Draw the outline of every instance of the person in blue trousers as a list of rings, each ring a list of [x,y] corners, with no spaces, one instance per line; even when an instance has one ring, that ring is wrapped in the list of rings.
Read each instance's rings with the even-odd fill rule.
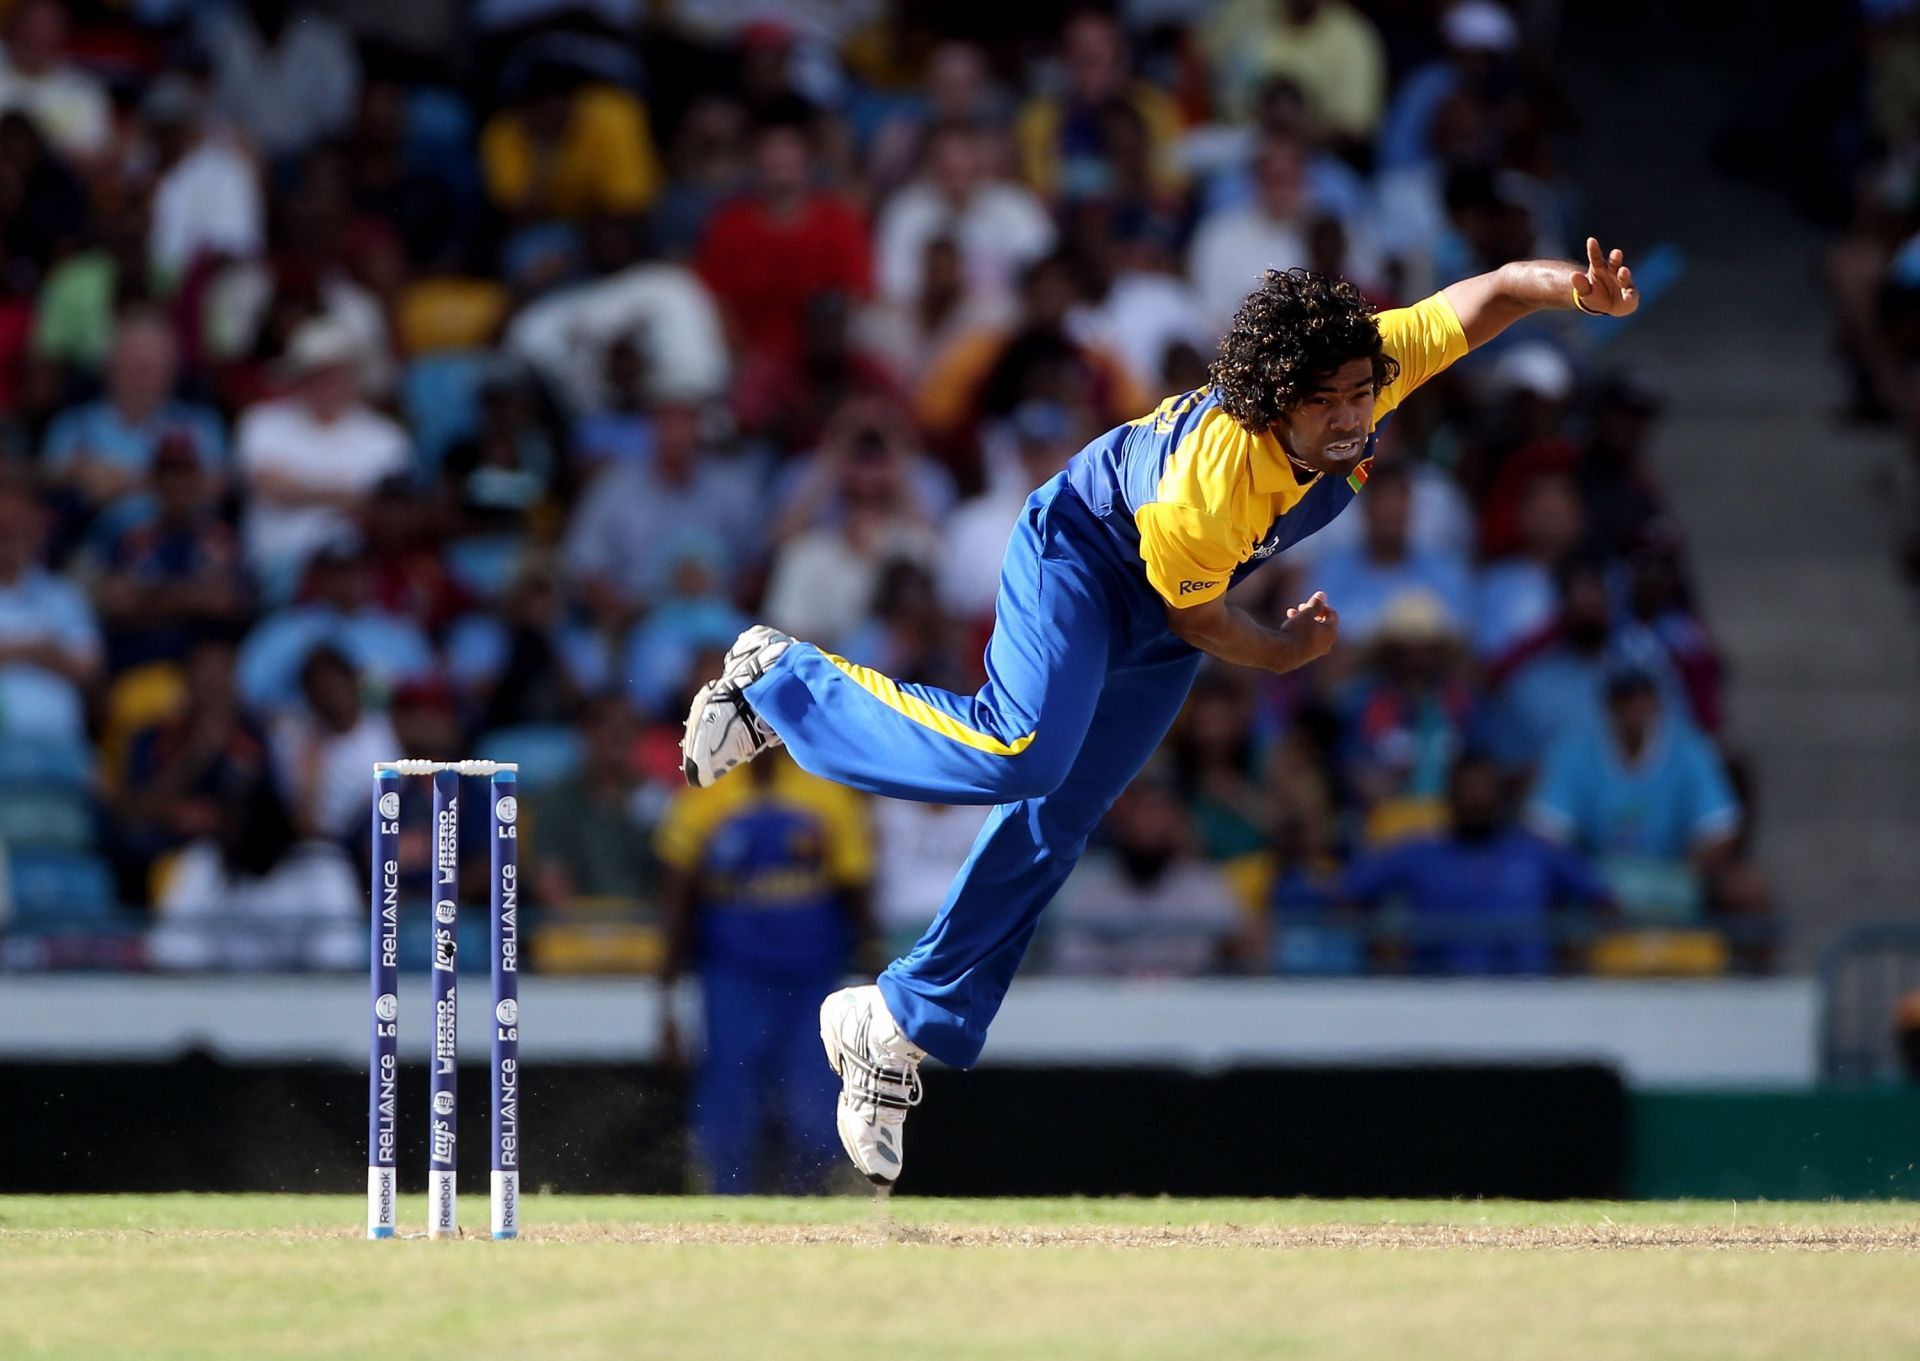
[[[1027,501],[1004,560],[983,687],[971,696],[900,682],[759,625],[743,634],[690,708],[682,748],[688,782],[704,786],[778,743],[805,769],[856,789],[899,798],[996,805],[937,916],[917,946],[868,986],[832,993],[820,1007],[822,1042],[842,1084],[835,1123],[849,1158],[875,1184],[890,1185],[902,1170],[904,1116],[921,1098],[917,1064],[928,1054],[957,1067],[972,1066],[1046,905],[1066,878],[1102,814],[1148,759],[1176,717],[1203,655],[1283,673],[1324,656],[1338,635],[1335,608],[1318,592],[1271,628],[1223,599],[1232,585],[1336,517],[1366,485],[1378,425],[1419,386],[1526,314],[1554,308],[1619,317],[1639,305],[1625,258],[1588,238],[1586,263],[1515,262],[1452,285],[1415,305],[1377,313],[1351,283],[1301,270],[1268,271],[1236,314],[1204,387],[1167,398],[1155,411],[1097,438]]]
[[[831,1127],[838,1086],[819,1060],[813,1025],[821,995],[833,988],[872,934],[869,909],[872,851],[865,809],[852,792],[806,774],[788,760],[774,757],[721,787],[685,789],[664,812],[654,842],[666,872],[662,898],[666,909],[668,953],[661,976],[667,996],[683,972],[698,972],[702,1001],[703,1043],[692,1075],[689,1125],[696,1179],[704,1190],[730,1194],[823,1190],[836,1157]],[[671,1004],[662,1012],[661,1058],[671,1065],[685,1057]]]

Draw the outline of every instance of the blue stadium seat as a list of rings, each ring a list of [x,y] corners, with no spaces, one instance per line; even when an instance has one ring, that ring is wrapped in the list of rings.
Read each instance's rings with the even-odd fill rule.
[[[1341,977],[1367,973],[1368,949],[1363,929],[1355,925],[1311,920],[1291,920],[1283,913],[1275,919],[1271,941],[1271,966],[1274,973],[1284,975]]]
[[[92,754],[83,745],[61,740],[43,740],[9,736],[0,740],[0,783],[14,784],[25,788],[84,790],[91,786],[93,772]]]
[[[581,738],[575,730],[560,724],[527,724],[492,731],[482,736],[475,745],[479,756],[491,760],[519,763],[519,785],[524,790],[549,786],[571,777],[580,768],[584,753]]]
[[[477,599],[496,602],[506,591],[525,551],[525,539],[519,535],[500,534],[473,537],[457,540],[446,545],[444,556],[448,570],[458,584]]]
[[[402,378],[401,403],[406,421],[413,433],[420,467],[427,473],[436,474],[447,450],[474,431],[479,417],[478,391],[489,362],[489,354],[476,351],[446,351],[418,357],[407,365]]]
[[[455,193],[462,205],[469,205],[478,198],[479,184],[478,166],[474,153],[473,118],[461,96],[456,91],[427,86],[415,88],[409,93],[404,148],[409,167],[436,180]]]
[[[16,852],[35,849],[90,851],[95,844],[94,810],[84,792],[70,788],[44,787],[0,782],[0,842]]]
[[[22,932],[56,932],[116,929],[123,925],[118,910],[112,874],[106,863],[97,856],[78,852],[23,848],[9,851],[8,866],[14,909],[12,929]]]

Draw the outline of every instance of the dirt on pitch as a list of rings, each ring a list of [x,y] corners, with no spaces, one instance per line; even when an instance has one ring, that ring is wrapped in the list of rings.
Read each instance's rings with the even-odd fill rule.
[[[877,1214],[871,1222],[832,1224],[674,1223],[603,1223],[551,1224],[525,1228],[522,1239],[532,1244],[627,1244],[661,1246],[912,1246],[934,1248],[1034,1248],[1310,1250],[1587,1251],[1674,1249],[1780,1252],[1920,1252],[1920,1227],[1804,1224],[1647,1225],[1609,1224],[1535,1225],[1336,1224],[1243,1226],[1227,1222],[1155,1226],[1135,1224],[1000,1227],[983,1225],[897,1222]],[[291,1241],[359,1237],[351,1230],[295,1229],[82,1230],[50,1233],[49,1237]],[[465,1232],[471,1242],[486,1242],[487,1235]]]

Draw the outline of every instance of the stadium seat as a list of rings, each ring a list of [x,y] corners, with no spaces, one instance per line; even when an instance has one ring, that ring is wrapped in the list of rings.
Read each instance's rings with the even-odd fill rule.
[[[1361,926],[1319,921],[1289,921],[1284,916],[1276,919],[1272,930],[1270,962],[1275,974],[1302,976],[1354,976],[1367,973],[1368,947],[1364,930]]]
[[[533,967],[544,974],[658,976],[665,958],[665,935],[657,924],[597,919],[560,921],[537,926],[528,935]]]
[[[53,788],[84,790],[90,788],[93,776],[91,753],[82,745],[62,740],[40,740],[11,734],[0,742],[0,783],[11,783],[42,790]]]
[[[107,864],[96,856],[78,852],[20,848],[9,851],[8,869],[14,908],[12,927],[15,931],[49,933],[120,928],[124,924],[118,911],[113,877]]]
[[[519,763],[519,787],[528,790],[549,786],[571,777],[580,767],[584,754],[579,734],[571,728],[557,724],[528,724],[492,731],[482,736],[475,745],[483,759]]]
[[[0,783],[0,840],[15,854],[36,850],[91,851],[95,841],[94,809],[84,792],[69,788],[38,788]]]
[[[486,345],[498,332],[511,304],[507,290],[488,280],[454,276],[433,276],[412,281],[401,290],[395,305],[393,325],[403,355],[416,356],[466,350]]]
[[[479,600],[496,601],[505,593],[525,552],[525,542],[521,536],[504,534],[471,537],[450,542],[445,548],[445,560],[449,573],[464,590]]]
[[[448,89],[420,85],[409,92],[404,150],[412,168],[429,173],[457,195],[463,204],[470,204],[479,194],[478,168],[474,158],[474,131],[472,114],[458,92]]]
[[[185,676],[180,666],[162,662],[131,668],[116,679],[107,693],[105,725],[101,740],[101,776],[106,787],[117,791],[124,781],[127,760],[135,739],[143,730],[169,720],[181,711],[187,699]]]
[[[1610,977],[1713,977],[1725,974],[1729,966],[1729,950],[1726,940],[1715,930],[1642,930],[1610,933],[1594,941],[1589,964],[1594,974]]]
[[[436,473],[448,449],[473,432],[478,419],[478,390],[489,362],[489,355],[474,351],[449,351],[425,355],[407,363],[402,380],[401,405],[408,424],[413,432],[420,467],[427,473]]]

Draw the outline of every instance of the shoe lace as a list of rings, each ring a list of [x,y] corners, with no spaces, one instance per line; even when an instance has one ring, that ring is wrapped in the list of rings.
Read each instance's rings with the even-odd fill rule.
[[[739,701],[741,711],[746,715],[751,728],[762,747],[778,744],[782,741],[778,735],[764,719],[742,697]]]
[[[872,1106],[877,1114],[881,1110],[907,1111],[921,1103],[923,1091],[916,1061],[909,1061],[899,1064],[876,1063],[864,1053],[856,1051],[845,1054],[843,1061],[853,1069],[852,1091],[858,1100]]]

